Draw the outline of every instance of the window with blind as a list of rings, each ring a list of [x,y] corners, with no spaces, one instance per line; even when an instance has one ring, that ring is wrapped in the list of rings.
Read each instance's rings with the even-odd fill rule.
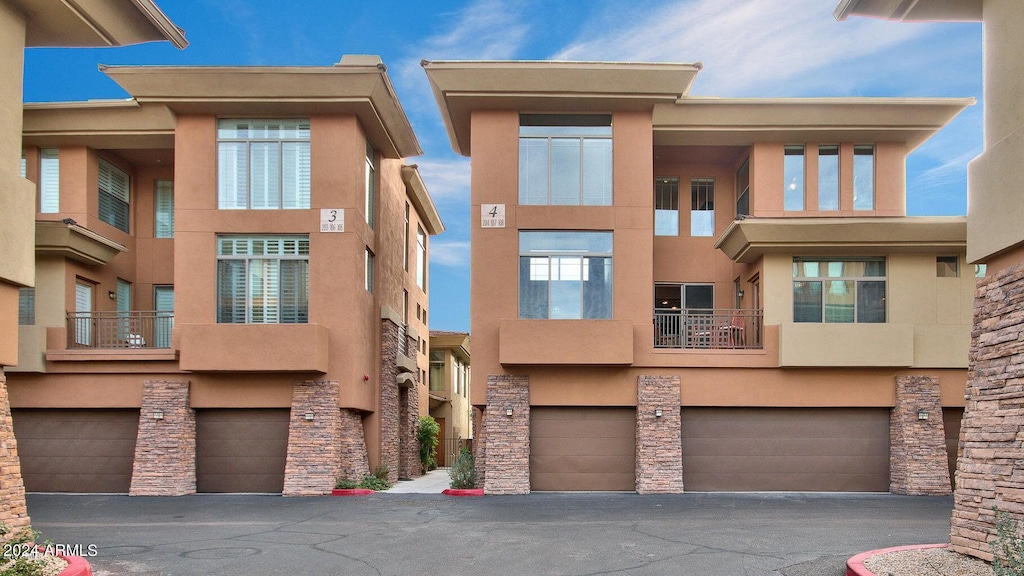
[[[223,235],[217,237],[218,283],[218,323],[308,323],[309,261],[309,236],[245,236]]]
[[[715,213],[714,209],[715,197],[715,182],[713,178],[692,178],[691,183],[691,236],[697,237],[702,236],[714,236],[715,228]]]
[[[610,232],[538,231],[521,231],[519,235],[520,253],[519,282],[519,319],[607,319],[612,317],[612,262],[613,236]]]
[[[174,238],[174,204],[173,181],[169,180],[157,180],[155,183],[155,217],[154,234],[155,238]]]
[[[374,161],[375,155],[374,149],[367,140],[366,145],[365,193],[365,215],[367,224],[373,229],[375,222],[375,206],[376,202],[375,191],[375,182],[376,182]]]
[[[171,348],[171,333],[174,322],[174,290],[173,285],[159,285],[154,287],[154,300],[156,315],[154,326],[154,347],[159,348]]]
[[[100,159],[98,183],[99,189],[99,219],[125,232],[129,232],[129,213],[130,187],[128,175],[105,160]]]
[[[417,226],[417,286],[426,293],[426,278],[427,272],[426,268],[427,264],[426,259],[426,234],[420,226]]]
[[[886,262],[884,258],[793,258],[793,322],[860,323],[886,323]]]
[[[310,123],[308,119],[263,120],[247,119],[223,119],[218,122],[218,208],[223,209],[308,209],[310,205]]]
[[[92,345],[92,317],[91,315],[93,307],[93,285],[78,281],[75,287],[75,312],[76,312],[74,325],[75,343],[81,345]]]
[[[59,158],[57,149],[40,149],[39,195],[40,199],[39,208],[40,213],[59,213]]]
[[[678,236],[679,231],[678,194],[678,178],[655,178],[655,236]]]
[[[23,287],[19,289],[19,325],[35,325],[35,289],[31,287]]]

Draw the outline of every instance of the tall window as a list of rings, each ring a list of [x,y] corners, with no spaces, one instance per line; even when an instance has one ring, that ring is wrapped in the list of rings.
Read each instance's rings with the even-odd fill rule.
[[[409,253],[410,221],[410,206],[408,202],[405,205],[405,216],[403,234],[403,269],[408,271],[409,257],[408,259]]]
[[[94,289],[92,284],[77,280],[75,288],[75,309],[76,313],[75,324],[75,344],[90,346],[92,343],[92,312],[94,299],[93,296]]]
[[[365,210],[366,222],[372,229],[375,223],[375,206],[376,202],[375,193],[375,167],[374,162],[375,152],[368,140],[366,146],[365,192]]]
[[[417,271],[417,284],[421,290],[426,291],[426,277],[427,273],[426,266],[426,235],[422,228],[418,224],[417,229],[417,245],[416,249]]]
[[[886,274],[884,258],[840,259],[811,259],[795,258],[793,264],[793,281],[794,322],[865,323],[880,323],[886,321]]]
[[[374,254],[366,247],[364,262],[364,286],[367,292],[373,293],[374,289],[375,259]]]
[[[710,178],[693,178],[691,182],[691,236],[714,236],[715,228],[715,213],[714,209],[715,193],[715,180]]]
[[[714,309],[714,284],[697,284],[657,283],[655,287],[655,309],[659,311],[677,311],[684,310],[688,313],[699,312],[709,312]]]
[[[788,211],[795,211],[804,210],[804,147],[800,145],[785,145],[784,150],[784,209]]]
[[[124,232],[129,232],[129,211],[130,193],[129,178],[127,174],[101,158],[98,165],[99,204],[99,219]]]
[[[35,325],[35,288],[29,287],[23,287],[19,289],[19,304],[18,311],[19,325]]]
[[[20,176],[25,179],[27,175],[27,161],[24,148],[22,148],[21,153],[20,172]]]
[[[218,122],[218,208],[223,209],[308,209],[310,205],[310,124],[308,119],[263,120],[223,119]]]
[[[432,350],[429,354],[429,362],[430,366],[429,379],[429,391],[443,391],[447,388],[445,380],[445,353],[438,350]]]
[[[855,145],[854,150],[853,168],[854,184],[854,210],[873,210],[875,206],[874,195],[874,145]]]
[[[749,157],[743,163],[737,172],[736,179],[737,200],[736,201],[736,218],[750,215],[749,180]]]
[[[308,323],[309,261],[309,236],[246,236],[225,235],[217,237],[218,280],[218,323]]]
[[[157,180],[155,183],[155,229],[154,234],[156,238],[173,238],[174,234],[174,204],[173,181],[169,180]]]
[[[154,287],[154,300],[156,315],[154,330],[154,347],[159,348],[171,348],[171,333],[174,322],[174,290],[173,285],[158,285]]]
[[[40,202],[39,209],[41,213],[59,213],[59,182],[60,178],[59,157],[57,149],[40,149],[40,163],[39,186]]]
[[[655,183],[655,236],[678,236],[679,230],[679,223],[678,178],[656,178]]]
[[[128,339],[130,344],[141,344],[141,335],[138,340],[131,330],[131,326],[129,315],[132,308],[132,284],[124,279],[116,278],[116,309],[118,313],[118,338],[123,340]]]
[[[538,205],[612,205],[612,131],[610,115],[557,115],[521,114],[520,118],[519,151],[519,203]]]
[[[613,238],[611,232],[586,232],[520,231],[519,317],[526,319],[604,319],[612,317],[612,250]]]
[[[835,145],[820,145],[818,152],[818,209],[822,211],[832,211],[839,210],[839,180],[840,176],[839,165],[839,147]]]

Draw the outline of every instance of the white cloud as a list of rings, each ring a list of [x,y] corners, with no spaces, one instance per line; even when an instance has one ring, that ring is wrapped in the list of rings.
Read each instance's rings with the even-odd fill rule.
[[[468,202],[470,197],[470,164],[467,158],[452,158],[450,159],[423,159],[418,161],[419,171],[430,194],[435,202],[449,201]]]
[[[470,255],[470,244],[468,240],[448,240],[438,239],[436,240],[431,240],[429,256],[431,265],[436,265],[461,268],[468,268]]]

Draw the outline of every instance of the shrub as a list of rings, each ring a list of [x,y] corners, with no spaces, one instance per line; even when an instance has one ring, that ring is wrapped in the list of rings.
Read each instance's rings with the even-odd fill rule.
[[[40,576],[44,570],[44,565],[31,557],[21,556],[12,560],[0,556],[0,576]],[[29,527],[13,535],[9,527],[0,522],[0,542],[6,542],[5,551],[10,546],[28,545],[37,541],[40,536],[39,532]]]
[[[388,466],[382,464],[377,467],[372,475],[377,478],[386,482],[388,481],[388,477],[390,471]]]
[[[461,489],[475,488],[475,472],[474,459],[470,450],[464,447],[461,451],[456,461],[452,467],[450,473],[451,482],[449,487]]]
[[[383,479],[375,475],[366,475],[357,487],[377,491],[381,491],[389,489],[391,486],[389,482],[385,479]]]
[[[993,575],[998,576],[1024,576],[1024,538],[1021,523],[1013,518],[1008,512],[993,508],[996,515],[996,540],[990,544],[994,558],[992,563]]]
[[[343,478],[338,480],[335,486],[335,489],[353,489],[358,487],[358,483],[352,480],[345,478]]]
[[[424,472],[433,469],[437,467],[436,458],[436,449],[440,427],[434,418],[430,416],[422,416],[420,420],[418,431],[418,436],[421,462]]]

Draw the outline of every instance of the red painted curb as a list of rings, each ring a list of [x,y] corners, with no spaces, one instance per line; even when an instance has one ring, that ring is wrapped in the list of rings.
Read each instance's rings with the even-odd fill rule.
[[[376,492],[369,489],[353,488],[355,489],[332,489],[331,494],[333,496],[363,496],[373,494]]]
[[[76,556],[67,556],[61,555],[60,557],[69,563],[64,570],[60,572],[58,576],[92,576],[92,572],[91,567],[87,561],[82,557]]]
[[[482,488],[462,489],[451,488],[443,490],[442,494],[452,496],[484,496],[484,492]]]
[[[884,553],[908,550],[920,549],[943,548],[948,547],[948,544],[928,544],[924,545],[911,545],[894,547],[869,551],[858,554],[850,558],[847,562],[846,576],[877,576],[864,566],[864,561],[868,558],[875,555]]]

